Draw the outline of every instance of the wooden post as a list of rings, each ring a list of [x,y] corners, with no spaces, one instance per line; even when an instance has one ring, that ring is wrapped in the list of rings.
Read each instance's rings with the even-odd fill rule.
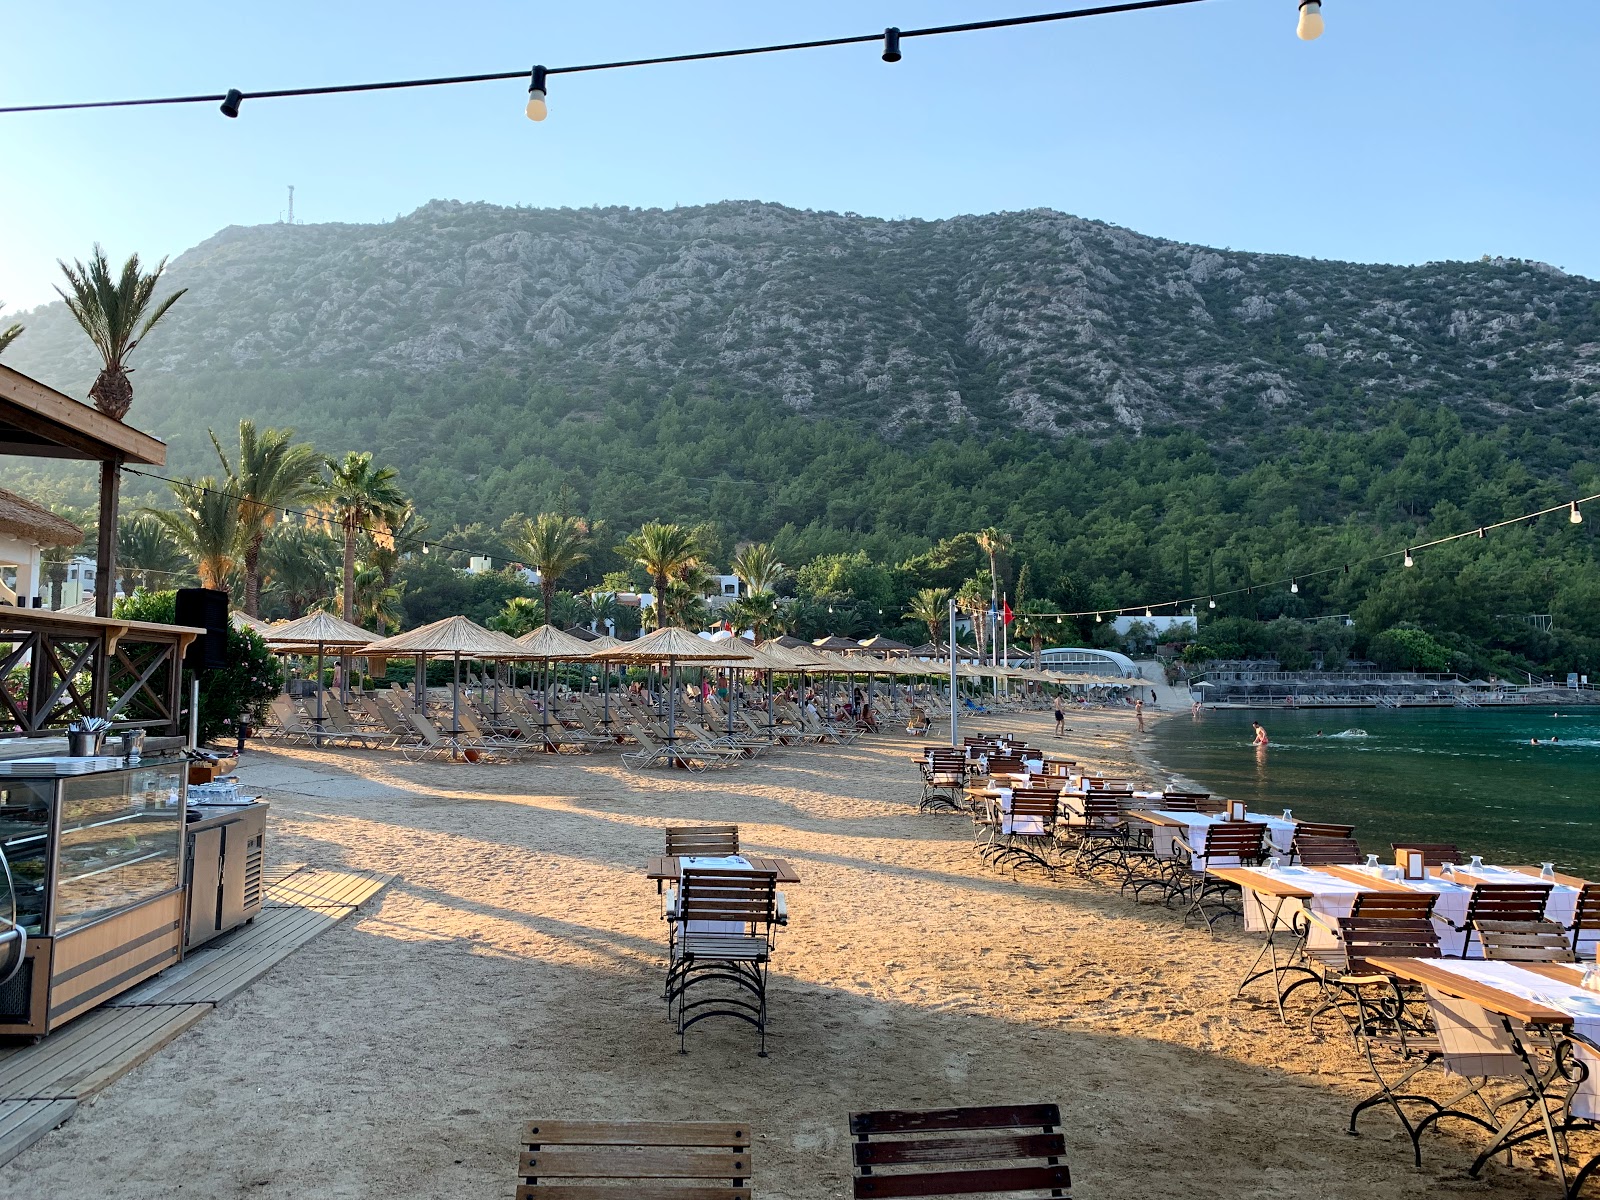
[[[117,584],[116,552],[118,537],[118,516],[120,493],[120,474],[122,462],[120,456],[102,460],[101,467],[98,520],[98,537],[95,594],[95,616],[110,617]]]

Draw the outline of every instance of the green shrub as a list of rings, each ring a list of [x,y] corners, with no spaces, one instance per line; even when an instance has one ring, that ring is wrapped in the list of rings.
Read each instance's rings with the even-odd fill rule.
[[[282,689],[282,666],[263,640],[255,633],[229,626],[227,645],[228,667],[200,674],[199,740],[204,743],[214,738],[234,736],[239,716],[246,713],[258,725],[264,722],[269,703]],[[115,602],[114,616],[122,619],[175,624],[175,591],[150,592],[139,591]]]

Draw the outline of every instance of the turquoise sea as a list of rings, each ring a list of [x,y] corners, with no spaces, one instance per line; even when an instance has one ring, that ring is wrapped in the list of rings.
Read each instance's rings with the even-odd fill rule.
[[[1248,801],[1252,809],[1274,813],[1290,807],[1299,818],[1353,824],[1364,851],[1389,856],[1390,841],[1455,842],[1463,853],[1506,864],[1552,861],[1570,872],[1600,878],[1600,710],[1519,707],[1507,710],[1385,710],[1363,709],[1259,711],[1221,710],[1172,717],[1153,726],[1148,752],[1164,770],[1185,776],[1217,794]],[[1251,720],[1259,720],[1269,733],[1270,743],[1260,754],[1252,745]]]

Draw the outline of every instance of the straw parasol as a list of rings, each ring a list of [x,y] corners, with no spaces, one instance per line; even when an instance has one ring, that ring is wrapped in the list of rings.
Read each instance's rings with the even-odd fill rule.
[[[586,643],[595,641],[600,635],[580,625],[573,625],[562,632]]]
[[[322,677],[324,654],[329,647],[346,651],[367,645],[372,639],[372,633],[324,611],[316,611],[296,620],[264,628],[261,636],[276,653],[315,653],[317,660],[316,712],[314,720],[320,732],[324,719]]]
[[[229,614],[231,622],[236,629],[247,630],[263,635],[271,628],[268,623],[238,610],[231,610]]]
[[[665,626],[646,636],[604,651],[606,660],[632,665],[667,665],[669,673],[669,739],[676,739],[677,663],[682,662],[708,663],[730,658],[730,648],[727,642],[716,643],[703,639],[690,630],[675,626]],[[591,658],[600,656],[591,652]]]
[[[912,648],[906,644],[882,635],[876,635],[860,642],[860,648],[876,653],[905,652]]]
[[[415,656],[421,661],[432,655],[450,655],[454,665],[452,696],[452,726],[449,739],[453,742],[461,732],[459,720],[459,695],[460,661],[464,658],[488,661],[526,657],[526,649],[507,635],[481,626],[463,616],[457,615],[370,644],[363,653],[372,656]],[[425,673],[419,668],[419,682]]]
[[[811,644],[819,649],[831,651],[848,651],[860,649],[860,643],[853,639],[835,635],[831,635],[824,638],[817,639]]]
[[[549,726],[549,663],[554,660],[570,661],[586,659],[594,648],[592,642],[583,640],[547,623],[515,639],[524,649],[523,657],[542,662],[545,667],[541,692],[541,714],[542,728],[547,734]]]
[[[601,657],[603,710],[602,721],[608,732],[611,724],[609,708],[610,659]],[[595,659],[602,651],[625,645],[622,641],[610,635],[595,635],[587,645],[590,659]]]

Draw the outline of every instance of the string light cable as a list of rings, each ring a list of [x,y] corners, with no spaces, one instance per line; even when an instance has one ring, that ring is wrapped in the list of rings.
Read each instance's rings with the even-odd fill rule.
[[[0,107],[0,114],[217,103],[224,116],[237,119],[243,102],[250,101],[398,90],[527,79],[529,87],[525,113],[533,121],[543,121],[547,114],[548,81],[552,76],[697,62],[875,43],[882,43],[882,60],[891,64],[902,60],[901,42],[906,39],[997,30],[1203,3],[1207,0],[1128,0],[1122,3],[914,29],[887,28],[881,32],[739,48],[594,63],[450,76],[253,91],[230,88],[225,93],[8,106]],[[1298,0],[1297,37],[1309,42],[1324,32],[1320,0]]]
[[[1018,614],[1037,619],[1094,618],[1100,622],[1104,615],[1120,616],[1131,612],[1151,616],[1154,609],[1192,607],[1205,600],[1213,610],[1217,600],[1286,584],[1297,593],[1302,582],[1322,576],[1349,573],[1350,569],[1401,558],[1404,568],[1414,567],[1416,553],[1469,538],[1484,539],[1490,531],[1524,524],[1555,513],[1566,512],[1570,524],[1583,523],[1581,506],[1600,499],[1600,492],[1514,517],[1372,556],[1222,591],[1203,593],[1185,597],[1073,611],[1046,612]],[[474,549],[416,535],[383,534],[395,545],[408,544],[427,554],[433,549],[493,559],[500,556],[481,555]],[[251,504],[247,496],[131,467],[124,467],[124,472],[156,480],[195,492],[216,495]],[[298,516],[321,525],[336,524],[329,513],[273,505],[273,511]],[[735,480],[720,480],[716,482],[744,482]]]

